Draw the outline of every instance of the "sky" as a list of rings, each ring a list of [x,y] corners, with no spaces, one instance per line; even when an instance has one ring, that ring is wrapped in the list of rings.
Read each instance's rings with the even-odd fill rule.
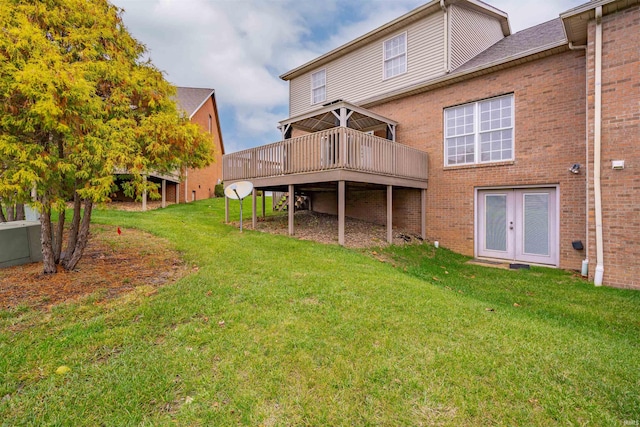
[[[162,71],[168,81],[177,86],[214,88],[226,153],[275,142],[281,139],[277,126],[279,121],[288,118],[288,83],[280,79],[280,75],[380,26],[428,2],[427,0],[110,0],[113,4],[124,9],[123,20],[130,33],[147,47],[153,64]],[[512,33],[558,17],[561,13],[586,2],[586,0],[486,0],[486,2],[508,14]]]

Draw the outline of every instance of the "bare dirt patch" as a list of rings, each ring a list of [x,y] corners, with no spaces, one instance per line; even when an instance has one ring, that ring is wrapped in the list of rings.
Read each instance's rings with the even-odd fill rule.
[[[165,240],[135,229],[122,229],[119,235],[115,226],[93,225],[91,229],[91,235],[83,257],[74,271],[67,272],[59,266],[57,274],[43,275],[41,262],[0,269],[0,309],[9,309],[21,306],[37,307],[45,309],[59,303],[76,299],[98,292],[100,300],[110,299],[142,285],[157,287],[173,282],[187,274],[188,270],[177,252],[170,249],[168,244]]]
[[[296,212],[294,216],[294,237],[304,240],[311,240],[327,244],[338,244],[338,216],[304,210]],[[351,248],[363,248],[388,246],[386,226],[347,217],[345,221],[345,246]],[[288,235],[288,216],[286,214],[266,217],[265,219],[259,218],[256,230],[276,234]],[[417,234],[393,228],[393,244],[422,243],[421,237]],[[243,226],[250,228],[252,222],[244,220]]]
[[[142,202],[128,201],[112,201],[101,205],[101,209],[113,210],[117,210],[133,212],[142,212]],[[146,205],[147,210],[153,210],[162,208],[162,201],[153,200],[148,200]],[[172,202],[167,202],[165,206],[176,204]],[[71,203],[68,207],[72,207]]]

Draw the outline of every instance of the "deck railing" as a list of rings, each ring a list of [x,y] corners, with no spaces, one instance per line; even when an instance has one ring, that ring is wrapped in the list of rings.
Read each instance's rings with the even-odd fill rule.
[[[344,127],[337,127],[330,129],[225,155],[223,159],[223,176],[225,181],[229,181],[276,176],[291,174],[317,172],[335,169],[345,169],[404,178],[427,179],[427,153],[389,140]]]

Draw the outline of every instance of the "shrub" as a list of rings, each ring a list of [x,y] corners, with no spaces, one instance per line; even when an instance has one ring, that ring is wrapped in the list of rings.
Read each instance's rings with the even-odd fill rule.
[[[224,197],[224,187],[223,183],[221,183],[215,185],[214,192],[215,197]]]

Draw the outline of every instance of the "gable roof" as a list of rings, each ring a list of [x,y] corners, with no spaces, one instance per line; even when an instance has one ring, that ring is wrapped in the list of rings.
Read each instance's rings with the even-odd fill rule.
[[[304,64],[281,75],[280,78],[284,80],[290,80],[311,70],[357,49],[375,40],[379,39],[440,10],[443,5],[456,4],[463,4],[467,7],[492,16],[499,20],[502,28],[503,35],[508,36],[511,30],[508,20],[508,15],[504,12],[480,0],[433,0],[377,28]]]
[[[222,134],[215,96],[215,89],[205,88],[176,87],[177,90],[175,99],[178,105],[188,116],[190,120],[196,112],[202,107],[209,98],[212,99],[215,117],[215,121],[220,139],[220,146],[221,154],[225,154],[224,144]]]
[[[513,34],[500,40],[490,47],[457,68],[454,73],[487,66],[526,55],[538,52],[567,43],[561,18],[557,18],[552,20],[526,29]]]
[[[198,110],[210,97],[214,96],[215,90],[206,88],[177,87],[176,100],[180,108],[191,118]]]

